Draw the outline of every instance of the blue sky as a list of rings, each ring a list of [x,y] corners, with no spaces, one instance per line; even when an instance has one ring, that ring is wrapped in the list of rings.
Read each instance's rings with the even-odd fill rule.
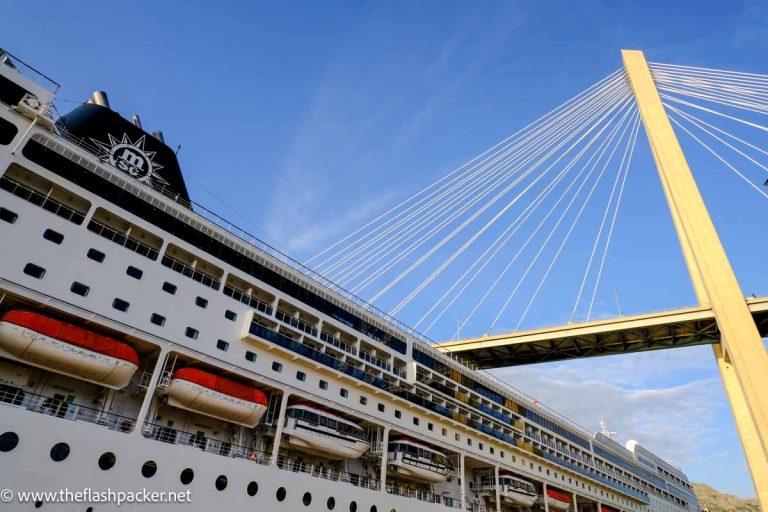
[[[767,73],[764,57],[768,48],[768,10],[757,2],[449,2],[235,2],[216,4],[139,1],[117,7],[83,1],[75,7],[57,2],[8,2],[4,6],[3,46],[63,84],[57,107],[64,112],[98,88],[108,91],[113,107],[127,117],[138,112],[146,128],[163,130],[171,146],[181,145],[180,158],[193,198],[303,260],[381,212],[466,161],[620,67],[620,48],[642,48],[652,61]],[[743,497],[754,493],[709,346],[681,350],[496,371],[498,375],[592,430],[603,416],[622,441],[632,437],[681,465],[691,478]],[[614,292],[618,293],[625,314],[694,304],[695,300],[652,162],[644,147],[633,164],[597,300],[598,315],[615,315]],[[745,293],[768,294],[768,280],[758,255],[766,253],[765,221],[768,203],[693,148],[690,161]],[[523,327],[564,323],[572,304],[572,284],[585,267],[566,258],[528,315]],[[429,334],[437,339],[450,338],[456,319],[447,315]],[[402,320],[413,323],[430,303],[427,297],[402,311]],[[466,325],[466,335],[483,333],[488,318]],[[502,319],[499,330],[515,326],[519,306]],[[472,296],[457,303],[453,315],[468,310]],[[384,297],[380,306],[388,308],[397,300]],[[648,146],[642,133],[637,146]]]

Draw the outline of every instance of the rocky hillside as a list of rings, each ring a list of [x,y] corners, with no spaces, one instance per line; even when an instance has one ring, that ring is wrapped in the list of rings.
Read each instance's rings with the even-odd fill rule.
[[[754,499],[746,500],[730,495],[721,493],[706,484],[694,483],[693,488],[699,500],[702,509],[706,508],[710,512],[760,512],[757,500]]]

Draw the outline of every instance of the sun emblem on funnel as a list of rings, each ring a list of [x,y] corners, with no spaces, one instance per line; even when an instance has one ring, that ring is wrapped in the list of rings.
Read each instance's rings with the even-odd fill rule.
[[[164,167],[154,161],[156,151],[145,151],[145,134],[134,142],[124,133],[121,140],[108,133],[109,142],[105,143],[92,138],[91,139],[97,146],[99,150],[98,157],[103,161],[107,162],[141,182],[151,186],[170,184],[155,172]]]

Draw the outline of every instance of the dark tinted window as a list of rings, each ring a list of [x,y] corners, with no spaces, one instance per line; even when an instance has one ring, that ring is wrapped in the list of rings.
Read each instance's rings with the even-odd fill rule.
[[[87,253],[87,257],[91,259],[100,263],[102,263],[105,259],[105,254],[102,252],[92,248],[90,249],[89,249]]]
[[[55,231],[51,229],[47,229],[43,234],[44,238],[56,244],[61,244],[64,238],[62,234]]]
[[[0,207],[0,219],[11,224],[15,223],[19,216],[14,212],[5,208]]]
[[[4,119],[0,119],[0,145],[7,145],[11,142],[18,132],[17,127],[12,123]]]
[[[143,275],[143,271],[140,269],[136,267],[132,266],[128,266],[126,270],[127,275],[136,279],[141,279]]]
[[[76,294],[84,297],[88,295],[90,290],[90,287],[82,283],[76,281],[71,284],[70,290]]]
[[[217,342],[217,347],[218,349],[223,351],[227,351],[229,347],[229,343],[223,340],[219,339]]]
[[[152,313],[150,320],[153,324],[160,326],[164,326],[166,321],[165,317],[156,313]]]
[[[187,327],[185,331],[185,335],[190,338],[193,339],[197,339],[199,335],[199,331],[191,327]]]
[[[170,294],[175,294],[177,290],[177,286],[173,284],[168,282],[164,282],[162,286],[163,291],[164,291]]]
[[[200,307],[203,308],[207,308],[208,304],[208,300],[202,297],[198,296],[195,300],[195,304]]]
[[[255,352],[247,351],[245,355],[246,360],[250,361],[251,362],[255,362],[257,358],[257,354],[253,353]]]
[[[235,321],[237,317],[237,314],[234,312],[230,310],[226,310],[225,313],[225,318],[232,321]]]
[[[113,301],[112,305],[114,309],[124,312],[127,312],[130,306],[129,302],[119,298],[115,298]]]
[[[28,275],[38,279],[42,279],[46,273],[45,269],[39,266],[32,263],[29,263],[24,266],[23,272]]]

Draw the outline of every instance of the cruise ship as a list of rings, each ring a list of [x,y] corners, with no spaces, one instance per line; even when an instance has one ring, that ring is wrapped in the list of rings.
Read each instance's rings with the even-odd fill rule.
[[[0,51],[0,436],[0,487],[15,491],[103,490],[188,492],[192,502],[155,505],[123,503],[119,510],[263,510],[369,512],[450,511],[698,512],[698,502],[684,473],[633,441],[624,446],[605,434],[589,432],[506,384],[440,352],[426,338],[190,200],[176,155],[159,132],[146,132],[137,116],[127,119],[111,109],[107,95],[100,91],[63,116],[53,106],[59,84],[7,52]],[[117,511],[117,504],[8,498],[1,510]]]

